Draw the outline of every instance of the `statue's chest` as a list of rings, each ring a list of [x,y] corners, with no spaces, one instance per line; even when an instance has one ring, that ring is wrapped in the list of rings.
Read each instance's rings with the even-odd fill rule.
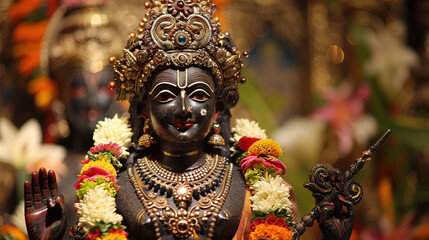
[[[228,239],[232,238],[238,225],[244,200],[245,188],[244,184],[237,188],[235,183],[232,187],[233,176],[238,174],[232,165],[225,162],[217,163],[215,167],[211,166],[207,169],[200,169],[201,171],[183,176],[173,176],[150,165],[146,164],[142,160],[132,168],[128,169],[128,177],[137,197],[128,212],[133,212],[124,217],[126,222],[131,223],[132,234],[135,239],[139,239],[143,236],[147,239],[197,239],[223,239]],[[162,177],[154,176],[153,170],[162,175]]]

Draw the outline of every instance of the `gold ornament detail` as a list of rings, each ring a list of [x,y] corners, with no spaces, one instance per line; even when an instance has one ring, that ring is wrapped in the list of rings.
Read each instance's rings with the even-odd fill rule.
[[[213,17],[216,7],[211,1],[169,0],[153,0],[145,4],[149,11],[141,23],[141,28],[137,34],[133,34],[129,39],[124,49],[124,56],[113,63],[116,74],[116,91],[119,100],[126,100],[130,101],[137,95],[141,95],[145,93],[144,85],[155,69],[165,67],[183,67],[196,66],[210,69],[216,80],[218,93],[229,86],[237,88],[241,78],[240,74],[242,65],[242,57],[248,56],[238,51],[233,45],[229,34],[220,33],[218,19]]]
[[[220,132],[220,125],[217,123],[216,122],[213,126],[213,135],[211,135],[208,141],[208,144],[219,146],[225,146],[225,141],[223,137],[219,134]]]
[[[151,146],[151,145],[157,143],[152,135],[150,135],[150,130],[149,119],[146,119],[145,122],[143,129],[143,134],[139,139],[138,144],[139,146],[143,146],[147,148]]]
[[[166,197],[157,196],[155,188],[143,183],[147,177],[142,177],[145,173],[144,162],[151,161],[146,158],[141,159],[138,164],[132,169],[128,169],[129,178],[144,208],[154,225],[157,239],[161,240],[160,229],[158,221],[164,225],[165,229],[179,239],[186,239],[191,236],[198,240],[198,233],[206,232],[209,240],[213,238],[214,229],[224,202],[229,192],[232,178],[233,168],[231,163],[227,163],[224,157],[217,156],[214,158],[208,157],[206,162],[212,161],[209,168],[206,163],[199,167],[183,174],[177,173],[166,169],[162,172],[158,172],[156,176],[149,179],[154,184],[160,183],[169,184],[173,184],[169,179],[187,179],[191,181],[175,182],[175,186],[169,186],[170,189],[174,189],[172,195],[177,208],[169,204]],[[216,178],[224,186],[217,191],[209,187],[208,193],[200,197],[197,204],[191,207],[192,195],[197,182],[203,181],[207,175],[203,173],[210,168],[208,175],[212,175],[216,172],[215,169],[225,169],[225,172]],[[192,180],[191,176],[195,176],[196,180]]]

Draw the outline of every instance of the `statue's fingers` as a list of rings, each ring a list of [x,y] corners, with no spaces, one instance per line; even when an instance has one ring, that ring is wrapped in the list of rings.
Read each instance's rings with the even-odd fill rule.
[[[33,196],[32,192],[31,183],[30,181],[25,181],[24,184],[25,203],[25,207],[26,211],[28,210],[32,210],[34,209]]]
[[[55,201],[57,205],[61,208],[62,217],[64,217],[65,219],[66,213],[66,209],[64,199],[65,198],[61,195],[59,195],[55,197]]]
[[[320,220],[324,221],[331,218],[334,214],[335,209],[334,204],[330,202],[322,201],[319,205],[321,209],[320,217]]]
[[[47,199],[51,197],[51,196],[48,184],[48,175],[45,168],[40,168],[39,173],[39,178],[41,190],[42,200],[43,204],[46,205],[47,203]]]
[[[55,171],[51,170],[49,170],[48,175],[48,180],[50,192],[52,197],[58,196],[58,189],[57,184]]]
[[[32,187],[33,199],[34,206],[37,210],[37,208],[41,208],[43,206],[42,203],[42,199],[39,180],[39,175],[37,172],[33,172],[32,175],[32,179],[31,183]]]
[[[54,208],[56,205],[55,199],[52,197],[51,197],[47,199],[48,207],[49,208]]]

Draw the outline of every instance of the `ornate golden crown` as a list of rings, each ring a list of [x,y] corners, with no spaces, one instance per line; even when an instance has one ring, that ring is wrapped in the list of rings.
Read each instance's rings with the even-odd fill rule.
[[[62,6],[56,11],[49,23],[44,39],[41,57],[41,64],[42,70],[47,76],[51,76],[57,73],[63,72],[64,68],[73,65],[82,66],[87,70],[93,72],[97,72],[103,69],[106,64],[105,59],[109,56],[121,54],[121,48],[117,46],[123,42],[114,36],[119,33],[119,27],[117,22],[113,22],[108,14],[101,5],[82,6],[69,8]]]
[[[179,68],[193,66],[205,67],[211,70],[216,82],[218,93],[222,95],[225,107],[232,107],[238,100],[237,88],[239,82],[244,82],[245,78],[240,76],[242,64],[242,57],[247,57],[247,52],[240,53],[233,44],[229,34],[219,32],[220,24],[217,18],[213,16],[217,6],[209,0],[153,0],[144,4],[148,12],[140,24],[138,34],[130,33],[128,41],[124,49],[124,56],[119,61],[112,57],[110,61],[114,66],[116,74],[115,82],[111,82],[110,87],[115,88],[118,95],[118,100],[126,100],[131,101],[135,96],[144,94],[145,90],[144,85],[155,69],[172,66]]]

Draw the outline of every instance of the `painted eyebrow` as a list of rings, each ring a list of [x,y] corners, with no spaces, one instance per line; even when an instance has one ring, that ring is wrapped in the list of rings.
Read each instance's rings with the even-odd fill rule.
[[[163,72],[163,73],[158,74],[154,82],[155,86],[150,90],[149,94],[151,95],[157,87],[163,84],[170,85],[176,87],[176,85],[172,83],[168,82],[164,82],[156,84],[157,82],[166,79],[164,80],[168,80],[173,79],[167,76],[161,76],[164,75],[168,75],[173,76],[173,74],[167,72]]]
[[[193,80],[199,79],[210,80],[211,78],[210,76],[203,72],[198,72],[196,73],[192,73],[191,76],[196,75],[206,75],[204,76],[198,76],[192,79],[195,79]],[[206,82],[199,81],[195,81],[197,82],[194,82],[188,85],[188,87],[195,86],[193,85],[199,84],[203,84],[207,86],[212,92],[216,92],[214,91],[212,86]]]

